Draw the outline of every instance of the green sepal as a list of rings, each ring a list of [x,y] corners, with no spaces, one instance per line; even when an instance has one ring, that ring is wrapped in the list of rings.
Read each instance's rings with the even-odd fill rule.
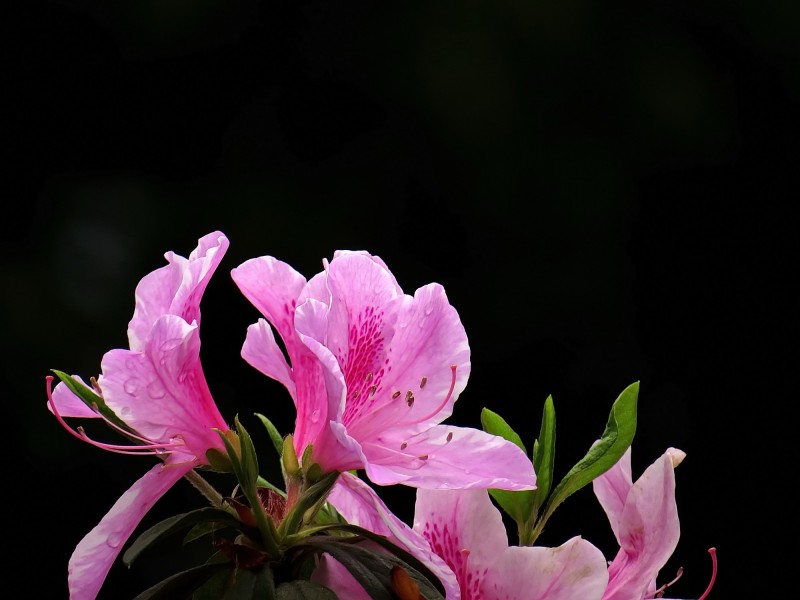
[[[207,460],[212,470],[221,473],[229,473],[233,472],[233,467],[230,459],[228,455],[223,453],[215,448],[209,448],[205,454]]]
[[[588,452],[565,476],[553,491],[546,504],[542,517],[536,525],[536,533],[540,533],[546,521],[563,501],[612,467],[622,456],[632,443],[635,434],[637,421],[637,405],[639,385],[638,381],[626,387],[613,404],[604,433],[598,441],[594,443]]]
[[[533,490],[512,491],[499,489],[490,489],[489,493],[498,503],[503,510],[519,524],[525,521],[529,517],[533,503]],[[481,421],[484,431],[502,438],[517,445],[527,455],[527,451],[520,437],[500,415],[487,408],[483,408],[481,414]]]
[[[259,413],[253,413],[259,418],[266,429],[272,443],[280,458],[283,448],[283,436],[281,436],[279,432],[272,422],[265,416]]]
[[[421,597],[427,600],[444,600],[443,594],[434,583],[410,565],[396,556],[372,551],[361,547],[348,541],[343,541],[339,538],[332,538],[328,536],[311,537],[307,543],[321,552],[327,553],[344,566],[363,588],[370,597],[375,600],[392,600],[396,598],[392,590],[391,569],[396,566],[402,567],[419,587]]]
[[[207,563],[170,576],[136,596],[133,600],[171,600],[186,597],[194,590],[201,586],[211,577],[221,571],[229,571],[233,569],[229,564]]]
[[[129,568],[142,552],[152,545],[179,532],[192,529],[200,524],[217,524],[221,526],[231,526],[236,527],[241,524],[233,515],[225,511],[211,507],[203,508],[173,516],[152,526],[137,537],[123,555],[122,559],[124,564]]]
[[[283,536],[295,534],[308,522],[313,522],[340,473],[334,471],[326,475],[303,492],[296,503],[289,512],[279,526],[279,534]]]
[[[298,580],[284,583],[278,585],[276,599],[279,600],[338,600],[338,596],[330,589],[321,585],[305,580]]]
[[[241,424],[237,416],[234,420],[237,432],[240,438],[241,450],[241,474],[239,478],[240,483],[243,489],[255,491],[257,481],[259,474],[259,469],[257,456],[251,436]]]
[[[90,388],[64,372],[53,369],[51,371],[57,375],[61,381],[91,409],[96,410],[104,417],[127,432],[133,432],[131,428],[121,419],[116,414],[112,409],[107,406],[102,397],[97,394]]]

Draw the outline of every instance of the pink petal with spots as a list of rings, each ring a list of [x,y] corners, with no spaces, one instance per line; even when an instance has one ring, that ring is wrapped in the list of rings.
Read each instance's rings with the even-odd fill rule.
[[[499,554],[482,582],[480,597],[495,600],[601,600],[608,578],[606,562],[601,551],[587,541],[579,537],[575,537],[558,547],[509,547]]]
[[[380,485],[387,485],[399,483],[416,487],[435,489],[495,488],[513,490],[529,490],[535,488],[536,478],[531,461],[516,445],[501,438],[476,429],[450,426],[435,426],[422,433],[405,438],[391,431],[373,441],[362,443],[363,452],[367,459],[366,470],[371,480]]]
[[[459,600],[460,596],[458,583],[454,574],[444,561],[432,551],[426,539],[419,533],[415,531],[394,515],[369,485],[350,473],[342,473],[330,494],[328,499],[349,523],[354,524],[386,537],[394,543],[404,548],[421,561],[439,578],[445,588],[447,600]]]
[[[71,600],[93,600],[97,595],[111,567],[125,544],[144,516],[161,496],[192,468],[192,462],[166,466],[162,464],[156,465],[123,494],[95,528],[88,533],[77,546],[69,562],[68,579]]]
[[[124,350],[110,350],[103,358],[101,375],[98,380],[105,402],[127,424],[151,440],[166,443],[181,439],[190,453],[204,461],[205,450],[213,447],[224,451],[224,446],[213,428],[228,429],[212,398],[200,365],[200,340],[197,326],[187,324],[180,316],[166,315],[157,320],[145,343],[143,353]]]
[[[489,569],[509,545],[501,514],[492,503],[486,490],[462,490],[446,491],[418,489],[417,494],[413,529],[428,541],[433,552],[440,556],[454,573],[459,583],[462,600],[480,599],[481,585]]]
[[[200,323],[200,300],[212,275],[221,261],[229,245],[228,239],[221,232],[215,231],[199,239],[197,248],[191,252],[188,259],[171,252],[165,254],[168,265],[149,273],[138,284],[135,292],[136,302],[134,313],[128,325],[129,348],[137,352],[142,349],[151,328],[157,319],[166,314],[172,314],[180,317],[190,324],[194,322]]]
[[[675,496],[674,466],[685,456],[681,450],[669,449],[643,473],[631,488],[626,498],[619,524],[620,549],[609,568],[609,583],[602,600],[625,600],[631,598],[640,598],[648,589],[652,589],[658,573],[673,553],[680,537],[680,529]]]
[[[91,409],[62,382],[59,382],[52,391],[52,398],[58,412],[63,417],[94,418],[99,416]],[[71,376],[85,387],[89,388],[80,376],[76,375]],[[48,402],[48,408],[52,413],[52,408]],[[97,391],[91,390],[95,393]]]

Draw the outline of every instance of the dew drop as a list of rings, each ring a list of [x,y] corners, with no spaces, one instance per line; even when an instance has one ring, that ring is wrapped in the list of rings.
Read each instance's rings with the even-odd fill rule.
[[[433,311],[433,308],[432,304],[428,304],[425,308],[424,310],[424,314],[427,316],[431,315]]]
[[[130,378],[124,382],[123,387],[124,390],[127,394],[132,395],[136,394],[139,388],[139,381],[135,378]]]
[[[311,413],[310,418],[313,423],[317,423],[319,421],[320,417],[320,409],[316,409]]]
[[[152,381],[147,387],[148,394],[151,398],[156,399],[161,399],[166,395],[166,391],[163,385],[158,381]]]
[[[130,407],[126,406],[124,406],[120,411],[120,415],[123,419],[128,417],[131,415],[131,411]]]

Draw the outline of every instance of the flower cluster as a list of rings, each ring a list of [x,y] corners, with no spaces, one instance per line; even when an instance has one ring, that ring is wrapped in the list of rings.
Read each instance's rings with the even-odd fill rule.
[[[71,599],[95,599],[119,553],[128,566],[157,540],[181,533],[186,541],[208,540],[207,560],[142,592],[137,598],[219,598],[398,599],[640,600],[663,597],[667,586],[656,581],[679,539],[674,470],[685,454],[671,447],[634,482],[629,454],[636,427],[637,383],[626,388],[613,404],[604,434],[557,484],[554,476],[555,408],[551,397],[544,402],[540,432],[530,451],[502,416],[486,408],[481,415],[483,430],[445,425],[470,375],[470,348],[463,324],[441,285],[430,283],[408,296],[381,259],[364,251],[337,251],[310,280],[285,263],[267,255],[249,260],[230,271],[234,282],[262,316],[248,328],[240,355],[255,369],[284,385],[297,408],[294,432],[283,436],[265,414],[254,415],[268,432],[280,460],[283,482],[270,482],[260,475],[256,447],[237,415],[229,425],[217,407],[202,370],[199,338],[201,296],[230,244],[224,233],[214,232],[202,237],[187,259],[168,251],[167,265],[145,276],[136,288],[134,314],[128,325],[129,349],[112,349],[102,358],[100,374],[87,380],[59,371],[47,377],[48,409],[71,434],[97,447],[118,453],[151,455],[157,460],[77,545],[67,568]],[[535,544],[552,512],[568,497],[591,482],[620,548],[611,562],[589,540],[576,536],[553,548]],[[146,513],[178,480],[186,478],[208,499],[209,506],[171,517],[130,540]],[[375,488],[398,484],[417,488],[414,521],[409,525],[391,513]],[[66,420],[100,418],[121,440],[102,442]],[[518,545],[510,545],[501,510],[518,525]],[[230,479],[230,493],[221,494],[209,481],[209,474]]]

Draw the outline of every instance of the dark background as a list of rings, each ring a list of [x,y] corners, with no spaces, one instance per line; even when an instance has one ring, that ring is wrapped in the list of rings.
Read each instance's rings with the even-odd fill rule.
[[[640,380],[639,426],[633,449],[634,477],[671,445],[688,453],[676,474],[682,541],[659,579],[663,584],[683,565],[684,575],[667,596],[697,599],[711,575],[707,548],[717,546],[721,571],[712,598],[779,596],[793,586],[790,491],[795,472],[790,424],[796,411],[797,224],[791,213],[797,194],[800,8],[780,0],[603,2],[598,0],[466,1],[381,3],[322,1],[127,0],[114,2],[67,1],[14,4],[3,72],[5,166],[2,289],[5,402],[10,409],[5,457],[6,551],[13,557],[9,574],[38,598],[66,598],[66,565],[73,547],[153,460],[108,454],[71,438],[46,411],[44,379],[51,368],[96,376],[103,352],[127,345],[126,331],[138,279],[164,264],[163,252],[190,253],[200,236],[219,228],[232,244],[203,300],[202,357],[211,388],[225,418],[240,414],[260,446],[266,473],[275,468],[271,449],[251,413],[264,412],[287,434],[294,421],[289,396],[238,358],[246,327],[258,317],[227,274],[247,258],[270,253],[311,277],[336,249],[365,249],[384,258],[407,293],[430,281],[443,283],[469,334],[474,370],[449,423],[476,427],[484,405],[504,415],[530,445],[538,431],[542,402],[552,393],[558,414],[557,475],[563,475],[602,432],[612,401],[629,383]],[[558,509],[540,542],[554,546],[579,533],[613,557],[617,547],[589,488]],[[117,562],[99,597],[131,598],[182,561],[160,554],[127,570]],[[203,504],[188,483],[180,482],[144,520],[147,524]],[[391,488],[380,492],[407,521],[413,515],[413,489]]]

